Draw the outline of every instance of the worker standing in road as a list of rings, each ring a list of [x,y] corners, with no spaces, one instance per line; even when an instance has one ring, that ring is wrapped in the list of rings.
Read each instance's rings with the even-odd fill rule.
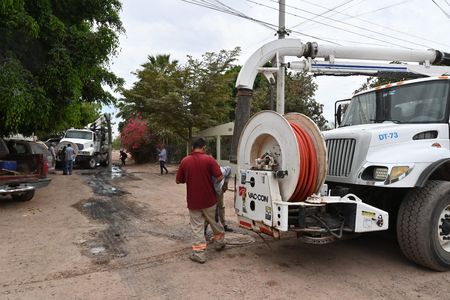
[[[161,175],[163,175],[163,170],[165,170],[165,174],[169,173],[168,172],[167,167],[166,169],[165,164],[167,160],[167,152],[163,143],[160,148],[161,149],[157,149],[159,153],[159,157],[160,169]]]
[[[187,206],[189,211],[191,227],[194,237],[190,259],[196,262],[202,263],[206,262],[206,249],[207,245],[204,234],[204,226],[205,222],[209,222],[214,234],[214,245],[216,250],[221,250],[225,247],[224,234],[224,229],[215,219],[215,214],[217,202],[216,194],[211,179],[213,175],[218,182],[222,180],[223,176],[219,166],[214,158],[205,153],[206,141],[202,138],[198,138],[193,143],[193,151],[181,161],[176,177],[176,183],[186,183],[187,187]]]
[[[74,158],[75,154],[71,144],[69,143],[66,148],[65,151],[65,159],[66,169],[67,175],[72,175],[73,163]]]
[[[67,166],[65,157],[66,157],[65,151],[67,147],[67,145],[65,145],[58,153],[59,158],[62,163],[63,167],[63,175],[67,175]]]

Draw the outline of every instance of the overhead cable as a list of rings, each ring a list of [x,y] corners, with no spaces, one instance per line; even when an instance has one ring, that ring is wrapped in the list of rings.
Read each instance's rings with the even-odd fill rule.
[[[422,37],[406,32],[394,29],[393,28],[376,23],[359,17],[358,15],[351,15],[343,12],[344,10],[340,11],[335,11],[335,14],[340,14],[349,17],[348,19],[352,19],[353,18],[363,22],[383,28],[388,30],[421,40],[436,44],[442,45],[448,47],[450,47],[450,45],[432,40]],[[311,1],[305,0],[301,0],[301,1],[306,3],[320,8],[326,9],[328,8],[324,6]],[[407,2],[408,1],[401,1],[401,2],[391,5],[380,8],[375,11],[377,11],[388,8]],[[292,28],[299,26],[302,23],[292,26]],[[276,0],[267,0],[272,2],[276,2]],[[359,4],[365,1],[365,0],[361,1],[356,4]],[[340,19],[341,21],[344,19]],[[445,1],[448,2],[448,0]]]
[[[357,15],[358,16],[366,15],[368,14],[372,14],[376,12],[388,9],[405,3],[411,1],[409,0],[403,0],[405,1],[401,1],[397,3],[396,3],[386,6],[370,11],[364,12]]]
[[[269,28],[272,30],[277,31],[279,26],[274,24],[257,19],[248,16],[244,14],[239,12],[239,13],[232,11],[228,9],[224,9],[208,1],[194,0],[180,0],[180,1],[191,4],[218,11],[224,13],[247,19],[254,22]],[[340,45],[340,44],[332,41],[321,38],[317,36],[311,35],[298,31],[291,30],[291,32],[294,32],[300,35],[331,43],[331,44]]]
[[[238,13],[231,11],[227,9],[224,9],[208,1],[187,0],[182,0],[180,1],[199,6],[224,13],[225,13],[243,18],[244,18],[259,24],[272,30],[277,30],[278,26],[259,20],[250,17],[243,14]]]
[[[432,1],[441,11],[443,13],[447,16],[446,17],[450,19],[450,14],[445,11],[436,1],[432,0]]]
[[[292,26],[292,28],[294,28],[298,26],[306,24],[308,22],[313,20],[318,17],[322,17],[326,14],[330,12],[334,11],[340,7],[344,6],[349,3],[355,1],[353,0],[349,0],[345,2],[334,7],[330,9],[326,8],[327,10],[319,15],[317,16],[315,16],[309,19],[307,19],[296,25]]]
[[[397,46],[403,48],[412,50],[413,49],[406,46],[389,41],[384,40],[357,32],[342,28],[322,22],[315,20],[311,20],[314,22],[319,24],[339,30],[357,35],[382,42],[388,44]],[[408,41],[409,40],[402,39],[372,30],[359,26],[348,23],[334,19],[328,18],[329,19],[336,22],[345,24],[345,25],[354,27],[377,34],[381,35],[385,37],[388,37],[402,41],[412,44],[418,45],[422,47],[428,47],[424,45]],[[246,1],[268,8],[274,10],[278,10],[278,9],[253,0],[246,0]],[[299,18],[306,19],[305,17],[292,13],[284,11],[286,14],[298,17]],[[298,8],[295,9],[306,12],[310,14],[317,15],[316,13],[310,12],[306,10]]]

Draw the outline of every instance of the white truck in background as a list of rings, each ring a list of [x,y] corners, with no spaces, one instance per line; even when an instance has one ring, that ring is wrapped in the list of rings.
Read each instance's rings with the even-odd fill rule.
[[[272,41],[258,49],[248,60],[240,71],[237,82],[238,100],[232,146],[232,157],[238,164],[237,183],[235,195],[235,209],[242,227],[277,237],[284,231],[295,231],[304,242],[321,244],[331,242],[355,233],[396,228],[397,240],[405,256],[413,262],[438,271],[450,271],[450,75],[450,54],[434,50],[411,50],[332,46],[307,43],[292,39]],[[262,68],[271,59],[286,56],[304,57],[302,61],[289,63],[287,66],[296,71],[310,72],[319,75],[351,75],[428,77],[389,84],[354,95],[342,118],[342,109],[338,109],[339,128],[324,132],[321,137],[308,120],[301,122],[303,117],[295,114],[259,113],[247,122],[254,80],[258,72],[274,74],[279,68]],[[305,163],[298,154],[301,143],[293,142],[295,121],[314,141],[318,164],[315,176],[323,173],[324,167],[320,162],[325,161],[325,185],[316,188],[306,199],[293,197],[299,188],[298,181]],[[390,61],[406,62],[417,64],[386,63]],[[326,151],[321,154],[321,144],[326,144]],[[387,62],[371,63],[366,60]],[[317,183],[324,182],[318,177]]]
[[[60,153],[66,144],[71,144],[74,149],[76,155],[75,160],[76,164],[85,166],[93,169],[99,164],[107,165],[109,158],[109,145],[107,136],[108,131],[105,123],[106,121],[103,116],[87,126],[83,129],[76,129],[72,128],[67,130],[64,136],[60,141],[56,148],[57,152]],[[61,161],[61,155],[57,155],[59,158]]]

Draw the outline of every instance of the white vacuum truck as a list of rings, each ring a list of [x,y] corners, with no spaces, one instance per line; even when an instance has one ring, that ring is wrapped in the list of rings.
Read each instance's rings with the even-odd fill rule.
[[[450,141],[449,124],[450,76],[450,68],[431,64],[450,65],[449,54],[434,50],[396,50],[390,49],[319,46],[315,43],[303,43],[299,40],[287,39],[268,43],[256,51],[242,68],[237,81],[238,95],[235,129],[232,146],[238,166],[235,206],[240,226],[277,237],[284,231],[295,231],[303,241],[311,243],[327,243],[358,233],[396,228],[399,245],[406,257],[416,263],[438,271],[450,270]],[[325,75],[344,75],[401,76],[432,77],[396,82],[354,95],[345,113],[339,128],[321,133],[311,120],[300,114],[283,115],[273,112],[260,112],[246,122],[245,116],[250,104],[253,84],[257,72],[274,73],[278,68],[261,68],[267,61],[280,56],[305,57],[302,61],[288,64],[291,69]],[[410,62],[410,64],[367,63],[367,60]],[[342,117],[342,109],[338,109],[338,120]],[[344,62],[337,62],[338,58],[348,59]]]
[[[106,126],[106,120],[104,116],[102,116],[95,121],[87,126],[83,129],[74,129],[72,128],[67,130],[64,137],[56,147],[57,152],[61,152],[64,146],[70,143],[74,149],[76,156],[75,161],[77,164],[86,166],[92,169],[96,167],[99,163],[105,165],[108,163],[109,149],[109,145],[107,136],[108,132]]]

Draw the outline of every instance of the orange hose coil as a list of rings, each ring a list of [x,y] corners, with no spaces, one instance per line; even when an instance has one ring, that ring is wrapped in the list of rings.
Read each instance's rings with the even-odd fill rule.
[[[289,122],[295,134],[299,148],[300,160],[300,167],[299,165],[300,172],[298,182],[294,192],[289,201],[303,201],[309,196],[313,194],[317,179],[317,158],[315,149],[310,137],[303,129],[293,122]]]

